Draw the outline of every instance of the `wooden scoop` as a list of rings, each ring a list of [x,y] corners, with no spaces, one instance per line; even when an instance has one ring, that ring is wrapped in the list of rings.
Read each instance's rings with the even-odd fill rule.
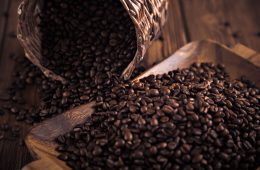
[[[238,78],[244,74],[250,80],[255,82],[260,87],[260,55],[254,51],[242,45],[238,44],[234,48],[230,49],[222,45],[210,40],[204,40],[202,41],[192,42],[183,47],[171,56],[136,78],[132,81],[137,81],[142,78],[152,74],[162,74],[178,68],[184,68],[188,67],[195,62],[201,63],[202,62],[209,62],[217,64],[224,64],[231,78]],[[71,110],[43,122],[32,129],[26,138],[26,144],[34,157],[37,160],[25,166],[22,170],[64,170],[71,169],[62,161],[57,158],[58,153],[55,149],[57,145],[54,141],[56,137],[72,130],[76,125],[81,124],[85,121],[87,117],[91,115],[94,111],[93,107],[96,103],[92,102],[93,103],[86,104]]]

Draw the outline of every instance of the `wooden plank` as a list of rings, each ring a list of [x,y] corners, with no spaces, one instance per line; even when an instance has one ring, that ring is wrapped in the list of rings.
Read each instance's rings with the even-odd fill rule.
[[[162,38],[159,39],[153,42],[152,46],[148,49],[145,61],[146,65],[150,66],[168,57],[174,52],[182,46],[187,43],[187,39],[181,14],[179,1],[177,0],[170,0],[169,3],[169,7],[168,20],[163,29],[162,34]]]
[[[220,42],[228,45],[237,43],[233,37],[232,38],[232,33],[230,29],[225,27],[225,13],[223,5],[224,5],[221,0],[216,1],[212,0],[200,0],[200,2],[199,2],[195,0],[189,0],[187,1],[180,1],[185,21],[187,25],[188,32],[190,40],[195,41],[193,40],[197,40],[208,39],[209,38]]]
[[[0,59],[1,57],[2,51],[4,43],[4,37],[6,30],[7,23],[8,19],[8,11],[10,7],[10,1],[8,0],[1,0],[0,3],[0,8],[1,6],[0,11]]]
[[[260,24],[259,23],[259,15],[260,15],[257,11],[259,7],[259,0],[246,1],[248,0],[236,0],[232,1],[220,0],[200,0],[199,2],[196,0],[189,0],[187,1],[181,1],[181,6],[183,10],[183,14],[187,25],[189,35],[191,40],[198,40],[210,38],[211,39],[216,40],[229,46],[233,46],[237,43],[241,43],[246,45],[256,50],[260,50],[260,46],[259,37],[255,36],[256,32],[259,31]]]
[[[259,13],[260,5],[260,1],[258,0],[250,0],[249,4],[247,0],[237,0],[235,4],[232,4],[230,1],[222,0],[225,8],[224,10],[227,21],[229,21],[230,25],[230,29],[235,33],[237,34],[237,36],[236,40],[241,43],[257,51],[260,51],[260,11]],[[233,10],[228,10],[231,9]]]
[[[3,36],[2,51],[0,54],[1,55],[0,62],[0,73],[1,71],[0,78],[0,95],[4,95],[7,91],[6,89],[10,86],[12,79],[12,75],[14,68],[14,61],[10,58],[13,56],[23,57],[23,51],[18,42],[15,36],[17,19],[17,8],[21,0],[4,0],[8,2],[9,8],[5,15],[8,16],[8,21],[6,21],[5,30]],[[19,146],[19,140],[17,139],[14,140],[9,134],[8,137],[3,139],[5,140],[0,140],[0,169],[7,170],[12,170],[19,169],[27,163],[31,161],[31,157],[28,150],[25,146]],[[4,114],[6,115],[0,117],[0,124],[7,123],[13,127],[17,126],[21,127],[21,138],[26,135],[28,130],[29,126],[23,123],[20,123],[16,121],[13,115],[9,114]],[[2,106],[2,103],[0,103],[0,106]],[[3,21],[1,19],[1,24]],[[3,2],[1,1],[0,5]]]

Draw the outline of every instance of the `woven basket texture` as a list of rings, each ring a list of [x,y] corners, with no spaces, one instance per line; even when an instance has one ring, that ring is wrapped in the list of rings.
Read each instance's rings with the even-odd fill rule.
[[[125,69],[122,74],[123,79],[128,79],[136,66],[143,58],[147,49],[155,38],[159,35],[167,17],[168,4],[168,0],[120,0],[123,6],[127,11],[132,20],[135,27],[137,39],[137,50],[133,59]],[[41,64],[42,60],[41,49],[41,37],[39,29],[36,26],[37,22],[39,22],[38,14],[41,13],[41,8],[44,0],[23,0],[20,5],[18,9],[18,17],[17,36],[20,43],[24,49],[26,57],[35,65],[39,67],[46,76],[52,79],[60,81],[66,81],[62,76],[57,75],[52,71],[46,68]]]

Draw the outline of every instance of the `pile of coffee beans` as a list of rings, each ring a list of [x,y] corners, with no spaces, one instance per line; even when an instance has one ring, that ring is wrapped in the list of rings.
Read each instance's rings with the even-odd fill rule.
[[[4,99],[0,99],[1,100],[6,101],[2,109],[6,110],[10,113],[15,115],[17,121],[24,121],[29,124],[41,121],[61,113],[65,111],[86,103],[100,97],[95,97],[90,98],[89,95],[91,93],[91,89],[85,91],[80,84],[76,85],[70,84],[65,85],[60,82],[51,80],[45,77],[43,73],[27,59],[24,57],[20,57],[16,59],[17,65],[17,69],[14,75],[14,81],[8,91],[8,95]],[[114,76],[111,80],[110,88],[108,85],[107,89],[112,88],[120,80],[118,76]],[[139,66],[132,74],[132,78],[138,75],[144,71],[144,67]],[[29,95],[34,101],[30,103],[27,102],[28,93],[33,93],[33,95]],[[0,110],[0,115],[4,114],[5,110]],[[102,96],[105,93],[101,91],[100,95]],[[31,91],[34,87],[35,91]]]
[[[106,88],[110,87],[114,77],[119,78],[123,71],[132,60],[136,52],[137,45],[135,28],[127,12],[119,0],[94,0],[90,1],[78,0],[53,0],[46,2],[43,12],[39,17],[40,19],[39,27],[42,35],[42,43],[43,65],[53,71],[57,74],[67,79],[69,83],[68,88],[79,89],[83,95],[82,99],[88,101],[94,100],[96,96],[101,94]],[[64,95],[69,98],[70,94],[68,93]]]
[[[62,1],[58,0],[44,1],[44,6],[42,12],[38,18],[38,26],[41,33],[41,39],[43,59],[43,65],[66,79],[68,83],[64,84],[57,81],[53,81],[45,77],[40,70],[25,58],[21,57],[17,59],[17,70],[12,87],[9,90],[10,101],[4,108],[15,114],[18,121],[25,121],[28,123],[38,122],[67,110],[94,100],[99,96],[103,96],[106,90],[112,88],[120,80],[120,76],[123,71],[132,60],[136,51],[136,38],[134,26],[126,11],[118,0],[100,0],[90,1],[74,0],[75,1],[66,0]],[[28,107],[24,107],[27,103],[23,96],[25,89],[33,87],[31,86],[36,85],[38,97],[36,96],[38,102],[33,103]],[[134,71],[133,77],[143,71],[142,66]]]
[[[215,65],[207,63],[200,64],[193,64],[190,68],[175,70],[163,75],[152,75],[133,83],[122,83],[114,87],[103,96],[98,99],[97,111],[83,124],[76,127],[71,131],[57,138],[58,145],[57,150],[61,153],[58,157],[74,169],[158,169],[191,170],[197,169],[214,170],[227,169],[234,170],[256,169],[260,164],[260,91],[255,85],[244,78],[240,80],[231,80],[222,65]]]
[[[24,121],[29,124],[43,120],[56,114],[61,113],[66,109],[81,104],[77,103],[73,105],[62,105],[62,98],[57,96],[59,93],[63,93],[68,90],[61,83],[56,81],[52,81],[45,77],[42,72],[27,59],[22,57],[16,59],[17,65],[17,69],[14,75],[14,80],[8,92],[10,97],[9,101],[4,105],[4,109],[6,109],[11,113],[15,115],[17,121]],[[29,103],[26,98],[32,98],[33,102]],[[32,95],[26,94],[28,93],[34,94]],[[35,88],[35,91],[31,90]]]

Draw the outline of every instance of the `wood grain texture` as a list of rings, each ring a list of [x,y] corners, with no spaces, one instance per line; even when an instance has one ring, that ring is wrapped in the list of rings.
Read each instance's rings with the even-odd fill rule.
[[[200,2],[194,0],[182,1],[180,0],[181,6],[183,12],[183,16],[186,24],[186,26],[188,29],[188,35],[190,40],[199,40],[207,38],[213,39],[220,42],[229,45],[234,44],[236,43],[235,39],[231,36],[232,33],[230,29],[228,29],[224,26],[225,20],[226,22],[224,7],[222,0],[200,0]]]
[[[8,18],[8,12],[10,8],[10,1],[8,0],[1,0],[0,3],[0,8],[1,6],[0,11],[0,57],[3,51],[3,46],[5,38],[6,29]]]
[[[12,75],[14,68],[14,62],[11,58],[15,56],[23,57],[23,51],[18,42],[15,36],[16,29],[17,13],[17,9],[19,2],[18,0],[5,0],[8,1],[8,8],[5,6],[6,14],[8,21],[0,22],[5,24],[5,30],[3,34],[3,42],[1,43],[2,51],[0,54],[0,85],[0,95],[6,95],[7,89],[10,85],[12,81]],[[8,136],[4,140],[0,140],[0,170],[14,170],[19,169],[25,164],[32,160],[28,149],[24,146],[19,146],[19,140],[15,139],[8,134]],[[18,126],[22,128],[21,137],[25,136],[27,134],[29,126],[23,123],[19,123],[15,120],[14,116],[9,114],[5,114],[5,116],[0,117],[0,124],[4,123],[8,123],[11,127]],[[1,107],[4,103],[0,103]],[[0,5],[3,1],[1,0]],[[2,10],[2,5],[1,8]]]
[[[169,56],[178,49],[184,45],[188,43],[187,38],[185,32],[184,25],[180,8],[180,3],[176,0],[170,0],[169,3],[169,7],[168,20],[165,25],[162,33],[161,38],[154,41],[152,45],[148,50],[144,60],[146,60],[144,62],[147,67],[149,67],[161,61]]]
[[[229,1],[223,0],[225,15],[226,20],[230,22],[230,28],[232,32],[237,34],[237,36],[236,41],[249,47],[255,50],[260,51],[260,1],[258,0],[250,0],[250,3],[248,3],[248,0],[237,0],[235,4],[235,5]],[[231,9],[233,10],[228,10]]]
[[[260,36],[256,36],[260,31],[260,13],[258,12],[260,7],[260,0],[184,0],[169,0],[169,13],[168,20],[164,28],[162,35],[162,40],[156,40],[147,52],[146,60],[148,60],[147,65],[151,65],[158,62],[167,57],[179,48],[190,41],[210,38],[229,45],[233,45],[238,42],[242,43],[255,50],[260,52]],[[0,52],[0,95],[6,92],[6,88],[10,85],[11,77],[13,70],[13,62],[9,59],[10,55],[17,55],[21,57],[23,52],[16,39],[11,36],[16,30],[17,7],[20,0],[0,0],[0,41],[0,47],[2,46],[2,52]],[[24,147],[18,146],[18,141],[6,140],[0,140],[0,170],[14,170],[19,169],[31,160],[28,150]],[[0,117],[0,124],[7,121],[9,124],[22,126],[23,130],[23,135],[25,135],[30,127],[25,125],[22,123],[17,123],[12,115],[5,114],[7,115]],[[35,92],[32,88],[27,94],[29,96],[34,96]],[[238,35],[235,39],[232,34],[237,32]],[[259,57],[252,57],[256,60],[259,60]],[[229,23],[229,26],[225,26],[225,23]],[[7,18],[4,16],[10,16]]]
[[[184,19],[187,25],[190,40],[199,40],[207,38],[213,39],[225,44],[231,46],[237,43],[241,43],[250,47],[258,51],[260,50],[260,36],[255,35],[260,31],[260,21],[259,19],[260,15],[259,11],[260,1],[258,0],[228,0],[230,1],[222,0],[192,0],[180,1],[183,12]]]

